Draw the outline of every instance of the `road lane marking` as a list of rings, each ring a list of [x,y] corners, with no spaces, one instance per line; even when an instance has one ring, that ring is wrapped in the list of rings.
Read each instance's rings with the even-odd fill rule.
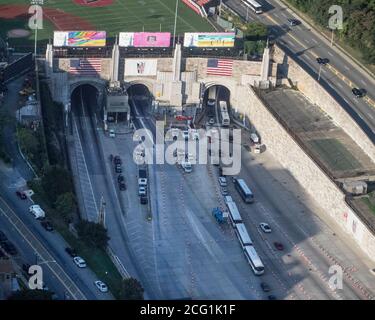
[[[45,263],[44,263],[51,271],[61,283],[65,287],[72,297],[73,297],[77,300],[76,294],[74,294],[70,288],[73,287],[77,293],[81,295],[84,300],[86,300],[86,298],[73,281],[64,271],[60,265],[54,260],[52,255],[48,251],[26,226],[22,221],[8,205],[2,197],[0,197],[0,200],[4,206],[8,209],[8,213],[0,206],[0,211],[8,220],[21,236],[23,240],[27,242],[30,246],[38,255],[44,261],[50,261]],[[69,280],[70,282],[69,286],[60,276],[48,263],[53,261],[61,270],[61,274],[65,276],[65,280]],[[21,227],[28,232],[30,237],[35,242],[35,246],[20,229]],[[41,249],[48,255],[47,259],[41,254],[40,249]],[[12,218],[8,214],[12,214]],[[37,247],[39,247],[39,252],[37,248]],[[14,219],[15,221],[11,220]],[[18,227],[17,222],[19,225]]]
[[[329,64],[327,67],[329,69],[339,77],[346,83],[351,87],[355,86],[353,82],[347,78],[333,66]],[[375,108],[375,101],[370,98],[368,96],[364,98],[364,101],[371,107]],[[300,44],[303,48],[307,49],[306,46],[301,43],[296,37],[291,34],[288,34],[290,37]],[[277,21],[274,19],[268,14],[263,15],[276,25],[278,25]],[[316,58],[320,57],[317,54],[312,51],[309,52]],[[332,52],[331,54],[328,50],[328,54],[329,54],[333,57]],[[315,42],[317,40],[313,39],[311,39]]]
[[[335,56],[329,51],[327,51],[328,55],[330,55],[331,57]]]

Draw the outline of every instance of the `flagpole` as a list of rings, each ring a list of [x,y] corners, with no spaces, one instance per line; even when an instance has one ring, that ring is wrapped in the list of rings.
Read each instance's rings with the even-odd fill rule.
[[[175,16],[174,24],[173,39],[173,49],[175,46],[175,42],[176,32],[177,18],[178,12],[178,8],[179,0],[176,0]]]

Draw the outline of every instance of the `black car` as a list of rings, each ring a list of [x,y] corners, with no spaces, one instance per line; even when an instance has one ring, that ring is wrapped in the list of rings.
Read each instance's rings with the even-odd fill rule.
[[[66,248],[65,249],[65,250],[70,256],[74,258],[75,256],[76,258],[77,254],[75,250],[75,249],[68,247]]]
[[[115,165],[121,165],[122,164],[122,160],[121,160],[120,156],[116,156],[115,155],[114,160]]]
[[[120,174],[117,179],[118,183],[123,182],[125,181],[123,180],[125,180],[123,175]]]
[[[292,26],[296,26],[301,24],[301,21],[300,21],[296,19],[288,19],[288,21],[291,27]]]
[[[49,221],[45,220],[41,222],[42,227],[47,231],[52,232],[54,230],[52,225]]]
[[[140,199],[140,203],[143,204],[143,205],[148,204],[148,200],[147,196],[141,196]]]
[[[268,300],[277,300],[276,296],[272,295],[269,295],[268,298]]]
[[[1,231],[0,232],[0,243],[7,242],[8,240],[6,235]]]
[[[126,186],[125,182],[121,181],[123,182],[119,182],[119,187],[120,191],[125,191],[126,190]]]
[[[10,255],[14,256],[18,254],[18,252],[16,248],[12,243],[8,241],[9,242],[6,242],[2,243],[2,247],[6,253],[8,253]]]
[[[18,191],[20,190],[16,191],[16,195],[21,199],[23,200],[27,199],[27,198],[26,194],[22,191]]]
[[[325,65],[329,63],[331,61],[327,58],[324,58],[318,57],[316,60],[318,64]]]
[[[262,290],[265,292],[269,292],[271,290],[268,284],[264,282],[263,281],[260,285]]]
[[[352,91],[353,95],[358,98],[361,98],[365,96],[367,92],[365,91],[367,90],[363,89],[353,88]]]

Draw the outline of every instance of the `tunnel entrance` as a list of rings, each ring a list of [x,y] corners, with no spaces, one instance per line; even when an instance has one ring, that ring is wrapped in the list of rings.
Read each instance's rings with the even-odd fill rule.
[[[98,102],[99,94],[98,89],[94,86],[90,84],[83,84],[78,86],[72,91],[71,96],[71,105],[72,111],[76,114],[81,114],[87,110],[89,113],[91,115],[95,113],[99,116],[102,112],[101,108]],[[85,106],[85,108],[82,107]]]
[[[127,90],[129,98],[129,103],[131,110],[133,116],[143,116],[151,112],[152,106],[153,97],[150,91],[147,86],[143,84],[138,83],[136,84],[132,84]]]
[[[214,85],[207,88],[204,93],[203,98],[203,108],[209,123],[218,123],[225,126],[229,126],[231,112],[230,103],[230,90],[226,87],[222,85]]]

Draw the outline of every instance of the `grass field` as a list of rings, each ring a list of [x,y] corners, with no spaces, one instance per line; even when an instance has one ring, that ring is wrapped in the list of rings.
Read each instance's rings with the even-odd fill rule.
[[[354,170],[358,169],[362,167],[360,163],[354,157],[345,147],[341,142],[335,139],[325,139],[321,140],[314,140],[310,141],[311,145],[319,155],[324,162],[334,171],[341,171]]]
[[[173,32],[174,20],[175,0],[114,0],[112,5],[104,7],[91,7],[78,5],[71,0],[50,0],[45,2],[44,9],[57,9],[66,13],[78,17],[94,27],[94,30],[102,31],[107,31],[107,37],[113,37],[122,31],[156,31]],[[213,31],[213,27],[204,19],[199,16],[184,4],[180,0],[179,5],[177,24],[177,34],[181,34],[185,32]],[[27,28],[27,23],[26,18],[15,18],[17,19],[0,19],[0,33],[3,37],[9,29],[16,28]],[[53,29],[59,29],[47,20],[49,19],[44,19],[45,30],[38,31],[38,39],[44,41],[52,38]],[[25,0],[0,0],[0,5],[23,5],[28,6],[31,1]],[[61,29],[68,30],[77,30],[75,23],[64,22],[62,26],[54,19],[54,23],[58,24]],[[26,39],[14,39],[13,43],[21,43]],[[33,38],[33,34],[26,40],[31,41]],[[0,18],[1,18],[1,8],[0,10]]]

